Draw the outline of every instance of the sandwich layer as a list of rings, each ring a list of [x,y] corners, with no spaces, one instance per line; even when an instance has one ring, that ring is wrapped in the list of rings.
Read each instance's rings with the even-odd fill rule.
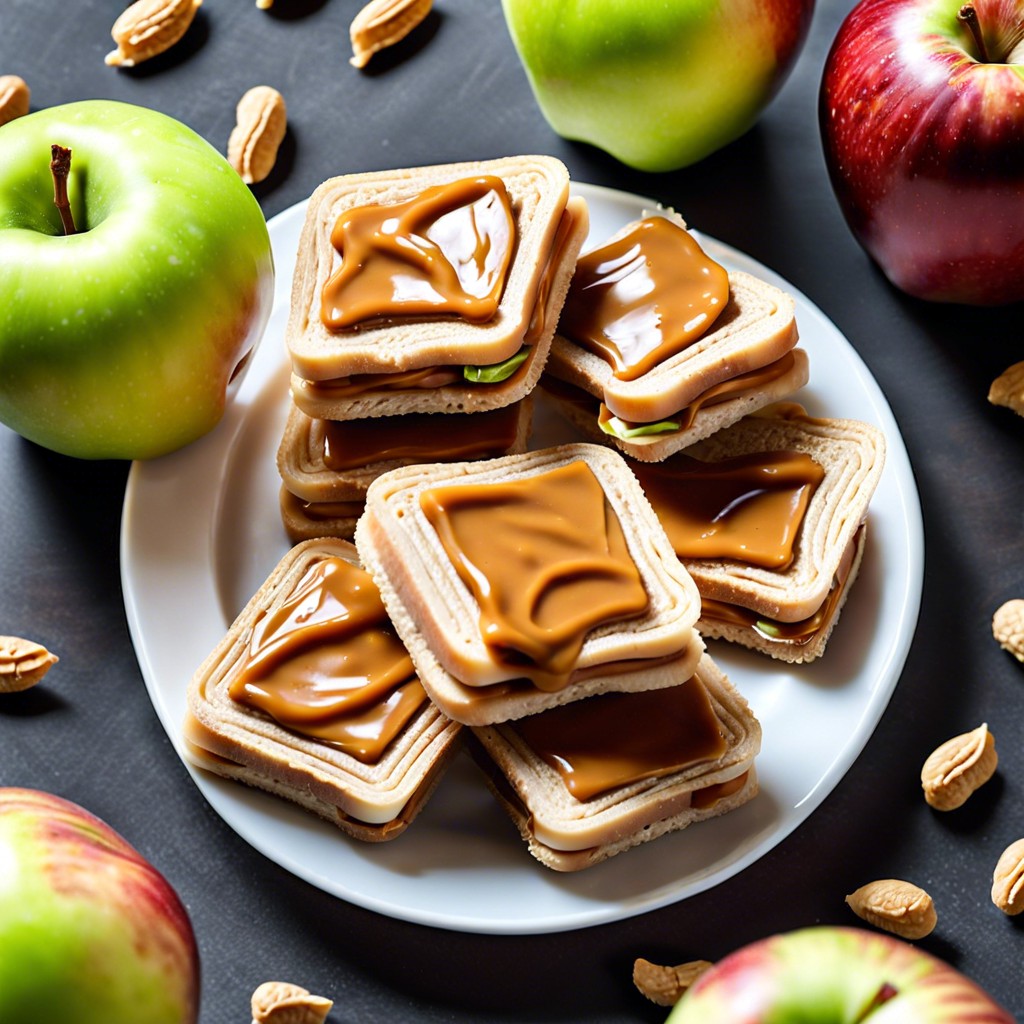
[[[634,693],[609,693],[511,723],[471,729],[469,748],[536,859],[555,870],[570,871],[587,867],[631,847],[733,809],[758,792],[754,761],[760,748],[761,728],[746,702],[706,654],[691,677],[682,677],[670,688]]]
[[[868,506],[884,467],[885,437],[875,426],[855,420],[811,418],[798,406],[784,404],[749,416],[660,464],[636,466],[636,471],[678,554],[700,591],[702,601],[701,634],[727,637],[788,661],[808,661],[820,654],[860,564]],[[783,624],[797,624],[816,616],[831,594],[834,599],[816,640],[782,641]],[[755,534],[767,535],[773,531],[786,535],[786,554],[764,559],[754,558],[749,550]],[[766,629],[747,628],[750,615],[729,612],[725,605],[748,610]],[[816,471],[816,475],[795,468],[800,457]],[[772,461],[789,463],[785,471],[767,469]]]
[[[350,419],[410,412],[472,411],[504,405],[527,395],[540,377],[577,257],[589,227],[585,202],[569,198],[567,169],[558,161],[544,156],[515,158],[337,177],[324,183],[312,195],[301,237],[286,339],[293,367],[292,390],[296,404],[313,418]],[[331,241],[333,229],[345,216],[365,208],[397,206],[429,190],[482,176],[499,180],[507,190],[514,230],[510,262],[495,312],[487,320],[471,320],[453,313],[383,316],[337,330],[324,323],[322,297],[328,281],[344,267],[343,256]]]
[[[697,592],[621,455],[599,446],[575,444],[473,463],[408,467],[382,475],[369,487],[365,514],[357,526],[356,543],[431,698],[457,721],[478,725],[516,718],[606,690],[644,689],[672,684],[683,670],[690,674],[703,647],[693,628],[700,607]],[[466,504],[474,521],[470,543],[455,556],[445,542],[451,524],[430,519],[439,496],[452,505]],[[607,599],[614,605],[624,597],[619,582],[628,578],[626,605],[613,615],[587,619]],[[489,575],[487,585],[473,582],[479,574]],[[603,585],[614,578],[611,592]]]
[[[322,815],[358,839],[393,839],[413,818],[457,748],[460,729],[427,700],[406,653],[387,621],[380,601],[351,544],[338,540],[316,540],[297,545],[284,557],[195,674],[188,688],[185,734],[188,757],[201,767],[287,798]]]

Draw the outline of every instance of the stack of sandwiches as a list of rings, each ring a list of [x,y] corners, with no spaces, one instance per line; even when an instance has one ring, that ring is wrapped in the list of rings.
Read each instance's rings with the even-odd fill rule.
[[[674,215],[644,217],[580,258],[588,218],[583,201],[570,197],[565,167],[550,158],[516,158],[330,179],[313,194],[301,238],[287,336],[292,372],[288,421],[278,454],[284,529],[295,544],[191,681],[185,733],[189,755],[200,766],[299,802],[363,841],[393,838],[415,817],[458,748],[466,747],[536,860],[558,871],[579,871],[643,842],[739,807],[756,795],[761,728],[752,710],[707,652],[704,637],[730,641],[792,663],[820,657],[861,563],[869,502],[883,467],[884,437],[867,423],[813,418],[785,399],[809,379],[790,297],[765,281],[718,266]],[[531,402],[554,402],[586,440],[530,450]]]
[[[311,196],[300,240],[286,340],[292,366],[290,411],[278,454],[283,522],[292,541],[321,536],[351,537],[370,481],[381,472],[400,465],[488,457],[525,450],[531,421],[531,396],[543,371],[558,318],[588,225],[586,204],[570,195],[565,165],[550,157],[519,157],[332,178]]]

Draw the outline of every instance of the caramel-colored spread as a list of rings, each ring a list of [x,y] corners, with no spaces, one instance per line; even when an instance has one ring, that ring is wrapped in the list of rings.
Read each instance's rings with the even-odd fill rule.
[[[307,501],[295,495],[286,488],[281,493],[281,505],[284,512],[314,520],[323,520],[357,518],[365,508],[365,502],[361,500],[343,501]]]
[[[701,618],[750,629],[767,641],[794,646],[804,646],[813,640],[820,630],[830,622],[842,597],[846,583],[852,568],[857,548],[862,538],[862,527],[856,534],[844,553],[831,587],[821,606],[811,615],[801,620],[789,622],[763,616],[752,610],[739,605],[702,597]]]
[[[435,186],[402,203],[358,206],[340,215],[331,233],[331,243],[342,257],[341,267],[329,278],[322,291],[321,319],[329,330],[343,330],[373,319],[448,314],[476,322],[491,320],[498,306],[515,244],[515,225],[510,200],[502,179],[486,175]]]
[[[752,453],[715,462],[703,462],[681,454],[664,463],[636,465],[634,469],[680,559],[728,559],[771,569],[783,569],[793,561],[795,541],[811,496],[825,474],[823,468],[806,453],[787,451]]]
[[[559,332],[604,358],[611,365],[616,379],[635,380],[664,360],[688,347],[708,331],[729,300],[729,273],[705,253],[686,230],[665,217],[652,217],[642,220],[622,236],[580,257],[559,324]]]
[[[517,403],[498,409],[469,414],[412,414],[345,421],[327,421],[324,431],[324,463],[330,470],[346,470],[377,462],[409,459],[424,462],[470,459],[501,454],[514,445],[519,429],[520,409]]]
[[[426,699],[406,650],[394,632],[373,581],[365,571],[333,556],[313,564],[281,606],[263,615],[253,627],[246,652],[229,687],[230,698],[264,712],[286,728],[336,747],[365,763],[374,764]]]
[[[661,777],[702,762],[717,760],[725,753],[727,745],[706,688],[697,675],[677,686],[633,693],[606,693],[518,720],[513,726],[537,755],[556,770],[572,796],[583,802],[607,791],[645,779]]]
[[[721,800],[742,790],[748,780],[749,772],[745,772],[733,778],[720,783],[710,785],[694,791],[691,800],[691,807],[697,810],[708,809]]]
[[[569,682],[587,633],[598,625],[642,614],[648,608],[648,597],[638,570],[629,553],[621,525],[596,476],[584,461],[578,461],[510,482],[452,484],[426,489],[419,501],[458,574],[480,605],[482,639],[495,661],[513,667],[542,690],[559,690]]]

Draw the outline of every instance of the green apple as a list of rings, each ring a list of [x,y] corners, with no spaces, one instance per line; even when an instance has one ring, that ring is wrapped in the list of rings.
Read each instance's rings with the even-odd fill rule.
[[[971,980],[941,960],[898,938],[857,928],[818,926],[767,937],[731,953],[699,976],[670,1013],[667,1024],[921,1024],[1013,1024],[1013,1017]]]
[[[0,1020],[5,1024],[195,1024],[198,1016],[199,962],[194,933],[186,911],[168,881],[112,828],[78,805],[40,790],[0,787]]]
[[[649,171],[665,171],[693,164],[747,131],[784,81],[805,40],[815,0],[550,0],[502,0],[508,27],[542,112],[554,130],[566,138],[595,144],[630,166]]]
[[[233,377],[264,330],[273,297],[273,265],[267,223],[252,193],[221,154],[187,126],[157,111],[112,101],[90,100],[40,110],[0,127],[0,422],[47,448],[82,458],[150,458],[176,449],[207,433],[221,419]],[[50,166],[53,145],[72,150],[67,189],[75,232],[68,235],[55,202],[56,185]]]

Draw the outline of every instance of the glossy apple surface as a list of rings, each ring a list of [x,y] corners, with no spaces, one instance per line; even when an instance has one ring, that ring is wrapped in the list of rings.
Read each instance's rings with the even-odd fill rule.
[[[957,16],[964,0],[861,0],[843,22],[826,60],[821,87],[819,115],[825,157],[835,193],[853,234],[894,284],[908,294],[928,300],[985,305],[1015,302],[1024,297],[1024,0],[971,0],[984,46],[978,45],[966,23]]]
[[[193,930],[184,908],[166,879],[115,831],[78,805],[41,791],[0,787],[0,1022],[13,1024],[195,1024],[199,991],[199,962]]]
[[[156,111],[113,101],[91,100],[40,110],[0,126],[0,420],[27,438],[56,451],[85,458],[149,458],[177,449],[209,431],[221,419],[232,374],[263,332],[273,298],[273,267],[267,223],[253,195],[221,154],[188,127]],[[56,207],[49,159],[53,143],[73,150],[68,192],[78,233],[65,236]]]
[[[819,926],[773,936],[739,949],[709,968],[686,992],[667,1018],[673,1024],[890,1024],[1013,1024],[1013,1017],[993,1001],[980,987],[944,962],[900,939],[855,928]]]
[[[553,129],[564,137],[597,145],[628,165],[648,171],[666,171],[694,163],[747,131],[784,81],[804,42],[815,0],[589,0],[502,0],[507,24],[540,108]]]

